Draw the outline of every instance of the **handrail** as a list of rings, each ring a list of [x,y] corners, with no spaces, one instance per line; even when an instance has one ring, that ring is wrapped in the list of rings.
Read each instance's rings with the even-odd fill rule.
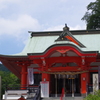
[[[37,87],[39,86],[37,84],[33,84],[35,85],[29,86],[25,85],[21,87],[16,85],[14,86],[5,86],[5,90],[21,90],[23,88],[27,90],[27,89]]]
[[[33,100],[40,100],[41,96],[40,95],[40,85],[39,85],[36,95],[35,95]]]

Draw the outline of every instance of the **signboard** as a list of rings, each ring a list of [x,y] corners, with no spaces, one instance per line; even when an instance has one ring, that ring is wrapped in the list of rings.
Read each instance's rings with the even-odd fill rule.
[[[93,93],[98,90],[99,90],[99,83],[98,74],[93,74]]]
[[[34,83],[34,78],[33,73],[33,69],[34,68],[30,67],[28,69],[28,79],[29,85],[33,85]]]
[[[41,86],[41,97],[49,97],[49,81],[44,81],[40,82]]]

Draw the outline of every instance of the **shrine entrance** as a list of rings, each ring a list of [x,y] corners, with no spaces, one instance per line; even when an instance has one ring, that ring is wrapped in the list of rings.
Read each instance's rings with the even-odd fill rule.
[[[59,74],[57,75],[51,75],[51,78],[50,85],[51,83],[50,88],[50,92],[51,96],[53,96],[60,97],[62,92],[63,87],[64,88],[64,92],[65,92],[64,96],[67,96],[65,97],[70,96],[72,97],[81,95],[80,88],[81,87],[80,84],[81,80],[80,82],[80,74],[74,75],[63,75]]]

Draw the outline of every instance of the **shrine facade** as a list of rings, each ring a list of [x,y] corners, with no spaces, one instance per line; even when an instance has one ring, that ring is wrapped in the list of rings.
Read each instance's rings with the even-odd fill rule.
[[[93,91],[93,75],[98,75],[99,77],[100,56],[100,30],[84,30],[70,31],[68,27],[64,26],[63,31],[55,31],[41,32],[37,32],[29,31],[30,35],[28,42],[22,52],[17,54],[11,55],[0,55],[0,61],[13,73],[19,78],[21,79],[21,87],[25,87],[35,85],[33,84],[37,85],[41,84],[42,89],[43,89],[43,85],[47,87],[46,91],[48,96],[60,96],[63,88],[65,96],[71,96],[80,95],[85,96],[89,93]],[[97,76],[95,76],[95,78],[97,77],[98,81],[96,81],[99,86],[99,80]],[[95,89],[99,88],[97,85]]]

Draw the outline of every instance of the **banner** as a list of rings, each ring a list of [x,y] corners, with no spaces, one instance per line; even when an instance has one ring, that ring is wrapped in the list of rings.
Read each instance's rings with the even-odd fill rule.
[[[49,97],[49,81],[42,81],[41,83],[40,81],[41,89],[41,97]]]
[[[28,79],[29,85],[33,85],[34,83],[34,79],[33,72],[33,68],[31,67],[29,68],[28,69]]]

